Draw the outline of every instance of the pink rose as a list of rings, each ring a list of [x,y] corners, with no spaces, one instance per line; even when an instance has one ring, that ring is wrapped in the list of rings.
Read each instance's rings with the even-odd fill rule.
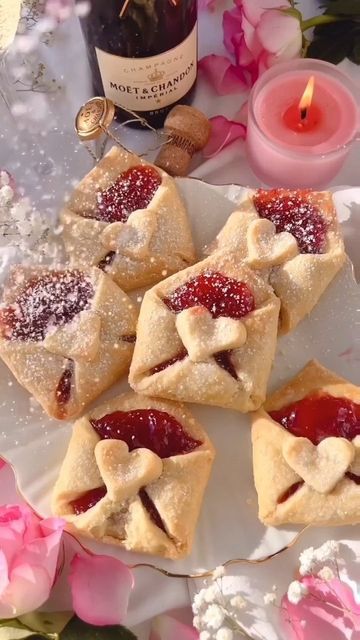
[[[252,82],[264,70],[278,62],[285,61],[300,56],[302,47],[301,14],[295,10],[291,10],[289,0],[235,0],[236,7],[230,11],[225,11],[223,19],[224,43],[228,51],[235,56],[237,65],[247,70]]]
[[[266,69],[277,63],[301,56],[302,46],[301,13],[291,7],[289,0],[234,0],[236,6],[231,10],[223,12],[223,21],[224,44],[227,50],[235,60],[235,64],[228,57],[216,55],[209,55],[200,60],[199,67],[219,95],[223,95],[239,93],[251,87],[259,75]]]
[[[27,506],[11,505],[0,507],[0,619],[15,617],[36,609],[48,599],[55,578],[60,542],[64,525],[63,520],[55,518],[41,519]]]

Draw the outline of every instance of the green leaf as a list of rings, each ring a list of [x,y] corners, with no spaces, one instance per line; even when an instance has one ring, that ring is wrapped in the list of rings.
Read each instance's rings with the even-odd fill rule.
[[[61,634],[61,640],[136,640],[136,636],[126,628],[118,625],[113,626],[95,627],[84,622],[75,616],[72,619]]]
[[[35,612],[21,616],[19,616],[18,620],[30,628],[39,632],[50,633],[60,633],[69,622],[74,615],[72,611],[70,612],[51,612],[47,613],[43,612]]]
[[[20,640],[24,638],[32,637],[33,640],[37,639],[44,638],[48,640],[58,640],[59,638],[58,634],[54,633],[43,633],[32,629],[26,625],[18,619],[5,619],[0,621],[0,640]]]
[[[360,38],[360,24],[346,20],[316,27],[314,31],[314,37],[307,51],[307,57],[316,58],[328,61],[337,64],[342,61],[345,57],[349,57],[353,51],[356,44]]]

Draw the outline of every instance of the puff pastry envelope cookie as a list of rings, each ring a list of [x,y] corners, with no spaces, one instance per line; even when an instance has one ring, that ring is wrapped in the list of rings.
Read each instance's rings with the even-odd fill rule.
[[[246,412],[258,408],[265,398],[267,383],[275,352],[279,309],[280,303],[264,280],[238,261],[235,255],[218,253],[156,285],[144,295],[138,323],[137,339],[130,371],[129,382],[135,390],[146,395],[231,408]]]
[[[15,267],[5,293],[3,305],[0,310],[0,355],[19,382],[35,397],[50,416],[60,419],[65,419],[79,414],[85,406],[127,371],[134,347],[136,326],[136,314],[134,306],[126,294],[103,272],[95,268],[84,271],[66,269],[61,271]]]
[[[250,267],[262,271],[281,301],[280,328],[284,333],[292,330],[313,308],[343,264],[346,256],[331,192],[293,191],[282,189],[268,191],[262,190],[250,193],[248,198],[230,217],[218,236],[215,245],[215,250],[227,250],[236,251],[240,259],[245,259]]]
[[[119,544],[130,550],[173,558],[183,557],[190,552],[204,492],[208,481],[214,456],[214,449],[204,430],[181,404],[146,398],[131,392],[116,398],[96,409],[76,422],[67,452],[53,493],[53,512],[66,519],[79,532],[106,542]]]
[[[254,414],[252,430],[254,477],[259,503],[259,518],[268,525],[280,525],[286,523],[300,523],[326,525],[340,525],[360,522],[360,388],[339,377],[312,360],[295,378],[268,398],[262,408]]]
[[[160,169],[118,147],[114,147],[78,185],[60,216],[63,227],[63,239],[72,265],[79,268],[96,266],[106,271],[125,291],[157,282],[166,275],[176,272],[193,263],[195,256],[191,233],[185,209],[174,180]]]

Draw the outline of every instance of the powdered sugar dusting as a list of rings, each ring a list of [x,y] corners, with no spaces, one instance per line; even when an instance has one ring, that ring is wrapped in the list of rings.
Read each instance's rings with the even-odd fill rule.
[[[94,292],[91,282],[81,272],[67,270],[61,272],[53,271],[30,279],[25,284],[21,292],[12,304],[2,309],[0,313],[0,325],[4,337],[10,340],[24,340],[36,342],[42,341],[47,333],[55,327],[61,326],[69,322],[81,311],[87,308]]]
[[[125,223],[132,211],[145,208],[148,206],[161,183],[161,176],[153,167],[140,165],[131,168],[123,172],[109,188],[102,192],[97,193],[98,208],[95,217],[96,219],[111,222],[120,221]]]
[[[310,254],[323,253],[326,249],[325,245],[327,230],[327,224],[318,207],[308,198],[309,192],[297,190],[289,191],[282,189],[276,189],[268,191],[260,190],[254,195],[254,204],[260,216],[267,219],[271,220],[275,226],[277,232],[287,231],[293,235],[296,239],[301,253],[312,253]]]

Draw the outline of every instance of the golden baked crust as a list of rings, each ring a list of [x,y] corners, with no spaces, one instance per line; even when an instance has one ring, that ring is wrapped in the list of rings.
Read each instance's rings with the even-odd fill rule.
[[[42,341],[8,339],[0,335],[0,355],[20,384],[33,394],[49,416],[59,419],[66,419],[79,415],[87,405],[124,374],[128,369],[133,352],[137,315],[135,307],[129,298],[108,276],[98,269],[93,268],[81,273],[88,278],[94,290],[94,294],[85,310],[81,311],[68,323],[49,330]],[[51,274],[51,270],[20,267],[15,267],[4,295],[4,304],[11,305],[29,281],[35,276]],[[59,403],[57,392],[60,379],[69,366],[71,370],[71,388],[69,400],[66,404]],[[54,273],[62,273],[58,270]]]
[[[235,254],[217,253],[201,262],[161,282],[145,293],[138,322],[137,339],[129,377],[130,384],[138,393],[177,400],[226,407],[245,412],[258,408],[265,399],[266,388],[275,352],[279,309],[280,303],[264,280],[238,261]],[[222,317],[214,319],[204,307],[198,306],[174,314],[162,300],[178,287],[198,275],[209,271],[216,272],[243,282],[249,286],[255,298],[255,310],[238,320]],[[237,375],[236,379],[215,361],[213,354],[232,349],[231,361]],[[184,352],[184,346],[189,355],[154,374],[153,369]]]
[[[172,402],[146,398],[131,392],[115,398],[84,416],[74,424],[72,436],[53,494],[52,507],[55,514],[66,519],[72,528],[86,535],[111,544],[119,544],[129,550],[173,558],[180,558],[190,553],[204,493],[210,473],[214,456],[214,449],[205,431],[184,406]],[[162,459],[148,449],[136,449],[129,453],[127,445],[123,441],[110,439],[102,441],[91,425],[90,420],[100,418],[117,410],[130,411],[135,409],[153,409],[166,412],[175,418],[187,433],[203,443],[191,452]],[[106,484],[107,493],[93,508],[76,516],[70,503],[82,494]],[[162,520],[167,532],[158,527],[151,518],[138,495],[139,490],[145,487]]]
[[[187,214],[174,180],[158,167],[154,167],[161,177],[162,181],[148,207],[132,212],[126,222],[109,222],[93,219],[98,206],[97,194],[111,186],[121,173],[134,166],[153,166],[134,154],[129,153],[120,147],[113,147],[99,163],[78,185],[60,216],[63,227],[63,239],[73,267],[86,268],[93,265],[98,266],[110,252],[116,252],[112,262],[104,269],[124,291],[158,282],[165,276],[184,268],[195,261],[195,253]]]
[[[276,233],[275,227],[271,221],[259,217],[252,198],[256,192],[250,192],[248,197],[230,217],[209,251],[236,251],[240,259],[244,260],[251,268],[259,270],[268,281],[281,301],[280,320],[280,329],[283,334],[294,329],[297,325],[314,307],[345,261],[346,255],[331,192],[304,192],[307,201],[319,207],[321,213],[328,225],[325,251],[321,253],[300,253],[295,238],[288,232]],[[291,193],[283,189],[282,193]]]
[[[352,384],[323,367],[317,361],[310,361],[297,376],[270,396],[260,410],[253,414],[252,423],[253,462],[255,486],[258,494],[259,508],[259,517],[266,525],[281,525],[287,523],[297,523],[325,525],[340,525],[360,522],[360,487],[352,480],[344,475],[348,471],[360,476],[360,439],[358,435],[351,443],[343,438],[327,437],[315,446],[306,438],[296,437],[271,418],[268,412],[276,410],[300,400],[313,392],[320,390],[332,396],[347,398],[360,404],[360,388]],[[283,502],[277,502],[297,482],[303,482],[295,492]]]

